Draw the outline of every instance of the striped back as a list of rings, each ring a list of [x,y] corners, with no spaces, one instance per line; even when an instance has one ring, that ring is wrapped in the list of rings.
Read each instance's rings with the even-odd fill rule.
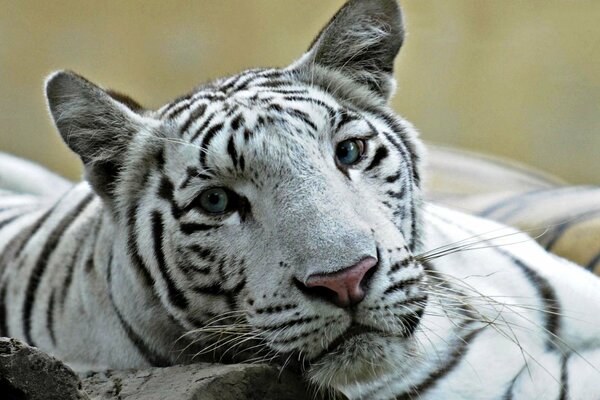
[[[437,202],[520,228],[529,232],[543,246],[549,251],[575,262],[600,275],[600,187],[590,186],[566,186],[558,179],[512,162],[468,152],[434,146],[430,146],[430,161],[427,173],[426,191],[428,198]]]

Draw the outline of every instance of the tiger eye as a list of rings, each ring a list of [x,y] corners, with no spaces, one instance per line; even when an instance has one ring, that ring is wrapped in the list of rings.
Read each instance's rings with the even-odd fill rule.
[[[226,190],[222,188],[212,188],[204,191],[200,196],[200,204],[203,209],[207,212],[211,214],[221,214],[227,211],[229,203],[229,197]]]
[[[339,163],[347,166],[356,164],[362,157],[364,153],[364,147],[365,149],[364,141],[360,139],[350,139],[341,142],[337,145],[336,150],[336,157]]]

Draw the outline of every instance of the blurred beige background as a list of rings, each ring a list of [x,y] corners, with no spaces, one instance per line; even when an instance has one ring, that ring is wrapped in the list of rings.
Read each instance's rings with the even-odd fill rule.
[[[425,140],[511,157],[550,172],[575,183],[600,183],[600,0],[404,0],[408,37],[397,63],[396,75],[400,86],[392,106],[420,129]],[[0,1],[0,150],[34,159],[68,177],[77,178],[81,171],[77,160],[60,141],[47,116],[42,93],[43,77],[54,69],[71,68],[101,85],[125,92],[149,107],[157,107],[203,81],[254,66],[284,66],[297,58],[343,1],[305,0],[103,1]]]

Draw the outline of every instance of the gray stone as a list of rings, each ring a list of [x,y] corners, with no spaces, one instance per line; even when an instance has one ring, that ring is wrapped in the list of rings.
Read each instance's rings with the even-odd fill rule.
[[[102,400],[206,400],[295,400],[318,399],[301,378],[287,371],[281,372],[276,367],[265,365],[235,364],[231,365],[208,364],[195,364],[133,371],[109,371],[93,374],[83,380],[84,388],[93,399]]]
[[[57,359],[44,353],[36,348],[27,345],[15,339],[9,338],[0,338],[0,395],[2,399],[11,400],[79,400],[90,399],[82,389],[81,383],[77,375],[67,366]]]
[[[282,371],[275,366],[246,364],[197,364],[124,371],[109,371],[89,373],[80,378],[66,365],[57,359],[37,349],[12,338],[0,338],[0,399],[5,400],[241,400],[289,400],[322,399],[303,380],[300,376],[288,371]]]

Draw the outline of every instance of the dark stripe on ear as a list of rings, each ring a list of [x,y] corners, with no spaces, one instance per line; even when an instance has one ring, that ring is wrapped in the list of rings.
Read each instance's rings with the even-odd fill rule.
[[[180,309],[186,309],[188,306],[188,301],[181,289],[179,289],[169,274],[169,270],[166,261],[162,244],[164,230],[162,217],[159,211],[154,211],[152,214],[152,228],[154,251],[154,257],[158,265],[159,272],[166,283],[169,301],[176,307]]]
[[[127,322],[115,303],[114,298],[112,284],[112,273],[113,255],[111,253],[108,265],[107,274],[107,278],[109,299],[122,327],[130,341],[132,342],[144,360],[153,367],[165,367],[171,364],[168,360],[154,352],[134,330]]]
[[[419,384],[412,387],[410,391],[395,397],[395,400],[410,400],[415,397],[425,397],[427,391],[435,387],[438,381],[442,379],[455,369],[468,352],[468,348],[471,343],[484,328],[480,328],[470,332],[459,339],[451,354],[439,368],[433,372],[423,381]]]
[[[389,154],[389,153],[386,147],[382,146],[377,149],[373,158],[371,162],[365,169],[365,171],[369,171],[375,168],[380,165],[381,161],[385,159]]]
[[[49,259],[53,252],[59,244],[64,233],[77,218],[86,207],[95,197],[94,193],[90,193],[74,208],[66,215],[54,229],[50,232],[36,261],[30,275],[25,292],[25,298],[23,308],[23,313],[24,335],[27,342],[31,345],[35,346],[31,336],[32,313],[37,291]]]

